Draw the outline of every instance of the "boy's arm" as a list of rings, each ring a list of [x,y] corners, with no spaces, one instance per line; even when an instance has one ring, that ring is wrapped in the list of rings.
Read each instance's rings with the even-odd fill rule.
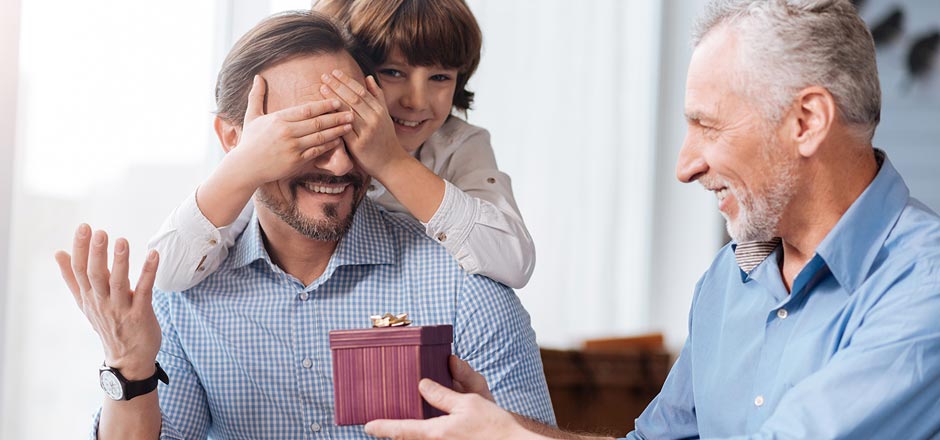
[[[440,173],[448,182],[444,199],[439,209],[426,225],[426,232],[442,244],[459,262],[467,273],[484,275],[513,288],[525,287],[535,267],[535,248],[515,201],[509,176],[499,171],[491,145],[489,135],[485,130],[459,122],[460,126],[457,130],[467,131],[451,137],[460,145],[441,146],[442,151],[450,152],[451,157],[446,160],[447,167]]]
[[[157,274],[156,285],[159,289],[166,291],[181,291],[189,289],[202,281],[217,269],[225,259],[239,234],[245,229],[252,215],[253,207],[250,203],[244,206],[238,217],[229,226],[217,227],[209,221],[199,208],[196,199],[197,195],[194,193],[187,196],[163,223],[160,229],[148,244],[148,248],[157,250],[161,257],[161,267]]]
[[[429,170],[402,147],[399,142],[385,102],[384,94],[372,76],[367,77],[365,86],[341,71],[335,71],[330,75],[323,75],[322,96],[339,98],[354,112],[353,129],[344,136],[346,147],[364,171],[381,183],[414,217],[426,223],[438,209],[444,196],[445,186],[444,180]]]
[[[155,237],[150,240],[149,247],[157,249],[164,258],[164,266],[157,278],[157,286],[167,291],[182,291],[194,286],[211,274],[225,258],[235,239],[247,224],[251,211],[248,203],[256,189],[266,183],[290,176],[321,154],[342,145],[340,137],[351,129],[352,115],[348,112],[338,112],[340,102],[336,100],[324,100],[307,103],[268,114],[264,114],[265,80],[256,75],[249,96],[243,126],[216,117],[215,126],[226,156],[193,196],[189,197],[167,219]]]
[[[426,225],[427,234],[443,245],[468,273],[484,275],[514,288],[526,285],[534,269],[535,255],[534,244],[524,224],[512,194],[511,183],[508,176],[498,171],[488,134],[480,129],[468,136],[458,136],[459,147],[446,148],[454,154],[448,161],[450,167],[444,175],[438,176],[402,148],[398,142],[384,100],[384,95],[372,77],[367,77],[365,87],[341,72],[334,72],[332,76],[325,75],[322,94],[342,99],[356,114],[351,132],[344,136],[347,147],[365,171],[378,180],[413,216]]]

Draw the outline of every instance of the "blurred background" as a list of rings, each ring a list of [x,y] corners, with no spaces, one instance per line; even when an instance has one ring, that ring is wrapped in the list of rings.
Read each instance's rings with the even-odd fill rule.
[[[233,42],[260,19],[279,10],[309,8],[309,0],[165,0],[161,2],[0,0],[0,205],[0,439],[74,438],[83,436],[102,397],[95,374],[102,357],[99,340],[70,297],[52,258],[54,250],[70,247],[73,230],[81,221],[130,240],[133,273],[138,273],[146,242],[169,212],[200,183],[222,155],[212,128],[214,82],[218,67]],[[674,178],[674,165],[685,131],[682,109],[686,67],[690,54],[689,31],[705,0],[653,0],[527,1],[467,0],[483,28],[484,52],[479,70],[469,83],[477,98],[468,121],[489,129],[500,167],[512,177],[516,199],[536,244],[538,259],[532,282],[517,292],[530,313],[542,347],[562,350],[580,348],[584,340],[661,333],[666,353],[676,353],[686,337],[686,317],[694,284],[727,238],[713,197],[696,185],[682,185]],[[916,196],[938,211],[940,202],[940,75],[937,71],[940,7],[936,0],[858,1],[876,36],[884,96],[883,120],[874,143],[887,151]]]

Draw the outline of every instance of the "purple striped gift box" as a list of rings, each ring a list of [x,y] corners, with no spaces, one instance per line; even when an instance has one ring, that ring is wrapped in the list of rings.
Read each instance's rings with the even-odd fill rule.
[[[362,424],[375,419],[426,419],[444,414],[427,404],[419,394],[418,383],[422,378],[429,378],[448,387],[453,387],[448,363],[454,331],[451,325],[430,326],[374,328],[330,331],[329,335],[333,366],[335,420],[337,425],[349,425]]]

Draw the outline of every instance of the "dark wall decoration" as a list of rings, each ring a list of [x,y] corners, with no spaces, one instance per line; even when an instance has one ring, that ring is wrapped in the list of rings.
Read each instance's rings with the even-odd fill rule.
[[[855,0],[860,14],[869,26],[876,44],[879,73],[882,87],[882,120],[874,139],[875,146],[884,149],[893,163],[901,172],[911,189],[912,195],[940,213],[940,0]]]

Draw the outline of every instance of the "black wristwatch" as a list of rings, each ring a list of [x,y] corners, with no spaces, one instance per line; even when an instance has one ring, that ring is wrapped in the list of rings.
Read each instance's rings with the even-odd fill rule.
[[[137,381],[129,381],[116,369],[103,365],[99,369],[99,382],[101,387],[109,398],[117,401],[126,400],[130,400],[135,397],[149,393],[157,387],[158,381],[169,384],[169,378],[158,362],[154,362],[156,370],[152,376],[146,379]]]

